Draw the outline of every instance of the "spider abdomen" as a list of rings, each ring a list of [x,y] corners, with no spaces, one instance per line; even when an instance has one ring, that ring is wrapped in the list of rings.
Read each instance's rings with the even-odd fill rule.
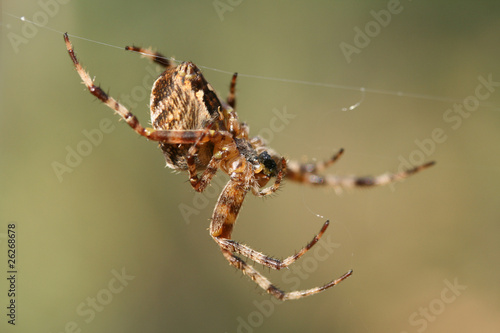
[[[151,123],[154,129],[159,130],[197,130],[206,128],[210,126],[214,129],[223,129],[224,125],[219,120],[219,112],[222,107],[218,97],[212,88],[205,79],[197,66],[190,62],[185,62],[175,67],[168,67],[157,79],[153,85],[150,102],[151,116]],[[187,170],[186,156],[191,145],[183,144],[174,144],[159,143],[164,155],[168,166],[177,170]],[[209,143],[200,144],[195,162],[198,169],[204,169],[213,155],[213,144]]]

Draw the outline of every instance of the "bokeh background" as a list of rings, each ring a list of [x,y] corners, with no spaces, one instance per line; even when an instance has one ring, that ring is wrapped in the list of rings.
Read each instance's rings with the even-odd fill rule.
[[[455,104],[473,101],[482,77],[500,83],[500,2],[494,1],[352,1],[48,1],[2,1],[0,170],[1,332],[9,332],[443,332],[500,332],[500,224],[499,200],[500,86],[494,84],[480,105],[448,122],[443,118]],[[161,69],[136,55],[120,50],[125,45],[151,46],[164,54],[203,65],[206,77],[224,98],[232,72],[241,72],[238,84],[238,113],[250,125],[252,134],[264,133],[278,152],[300,160],[325,159],[342,146],[347,152],[330,172],[365,175],[399,170],[405,160],[414,163],[436,160],[437,166],[391,187],[341,192],[287,183],[276,196],[264,200],[248,195],[233,234],[234,238],[277,257],[287,256],[307,243],[326,218],[332,221],[324,243],[285,272],[273,272],[256,265],[282,289],[307,288],[324,283],[353,268],[353,276],[326,293],[294,302],[275,303],[252,282],[227,264],[206,230],[224,176],[218,175],[208,194],[196,194],[187,183],[187,176],[167,170],[156,144],[139,137],[85,90],[67,55],[61,33],[68,31],[82,64],[103,88],[132,109],[145,126],[148,122],[148,89]],[[17,223],[18,249],[17,326],[6,324],[7,288],[7,224]],[[347,57],[341,47],[362,45]],[[435,129],[441,129],[438,142],[429,142]],[[44,26],[38,28],[18,18],[23,16]],[[369,41],[355,35],[369,28]],[[357,109],[342,110],[361,101]],[[68,158],[70,151],[84,152]],[[84,133],[93,133],[93,144]]]

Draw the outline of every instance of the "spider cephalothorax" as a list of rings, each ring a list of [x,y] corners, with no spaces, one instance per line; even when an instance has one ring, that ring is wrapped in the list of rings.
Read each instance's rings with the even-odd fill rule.
[[[235,109],[236,102],[235,97],[236,73],[232,77],[229,96],[226,101],[220,100],[197,66],[188,61],[176,66],[160,54],[138,47],[126,47],[126,50],[139,52],[165,68],[153,85],[150,103],[152,128],[144,128],[133,114],[93,83],[88,73],[84,71],[77,59],[67,34],[64,34],[66,47],[78,73],[91,93],[120,115],[135,132],[151,140],[158,141],[169,168],[188,172],[191,185],[198,192],[203,192],[219,168],[231,177],[219,197],[211,219],[210,233],[231,265],[239,269],[267,292],[281,300],[297,299],[317,293],[334,286],[351,275],[352,270],[325,285],[305,290],[286,292],[277,288],[263,275],[236,255],[241,255],[255,262],[277,270],[287,267],[306,253],[321,237],[329,225],[329,221],[325,222],[319,233],[303,248],[295,254],[282,260],[275,259],[231,239],[232,230],[245,196],[249,191],[258,196],[268,196],[279,188],[283,178],[306,184],[330,186],[336,188],[361,187],[383,185],[405,178],[430,166],[432,162],[395,174],[386,174],[375,177],[342,177],[330,175],[322,176],[321,172],[336,161],[343,153],[342,149],[330,159],[324,162],[305,164],[286,160],[273,150],[259,137],[250,138],[248,125],[239,122]],[[271,186],[264,188],[272,177],[275,181]]]

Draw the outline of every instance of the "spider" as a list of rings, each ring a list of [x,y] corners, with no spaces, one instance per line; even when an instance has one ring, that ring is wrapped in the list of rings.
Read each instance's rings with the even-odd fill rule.
[[[230,264],[249,277],[269,294],[280,300],[294,300],[318,293],[336,285],[353,274],[351,270],[325,285],[308,289],[287,292],[279,289],[267,278],[239,257],[246,257],[252,261],[277,270],[286,268],[300,258],[319,241],[329,225],[328,219],[308,244],[295,254],[280,261],[231,239],[232,230],[246,194],[251,191],[255,196],[262,197],[270,195],[277,191],[284,178],[300,183],[338,188],[368,187],[387,184],[407,177],[435,164],[430,162],[399,173],[382,175],[375,177],[342,177],[320,174],[343,154],[344,150],[340,150],[331,158],[323,162],[302,164],[293,161],[289,162],[267,146],[263,139],[249,136],[249,126],[239,121],[236,111],[235,91],[237,72],[232,77],[227,101],[221,100],[193,62],[183,62],[177,66],[159,53],[136,46],[125,47],[126,50],[138,52],[166,69],[153,84],[150,102],[152,128],[144,128],[135,116],[116,100],[94,84],[91,78],[78,61],[68,35],[64,34],[66,48],[77,72],[90,92],[125,120],[134,131],[152,141],[157,141],[165,157],[167,166],[175,170],[188,172],[191,186],[198,192],[203,192],[219,169],[231,177],[220,194],[211,219],[210,234]],[[273,177],[272,185],[265,187]]]

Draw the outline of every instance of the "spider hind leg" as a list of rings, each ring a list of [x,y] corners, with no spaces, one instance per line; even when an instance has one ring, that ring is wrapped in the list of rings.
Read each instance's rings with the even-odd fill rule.
[[[352,275],[352,269],[340,277],[322,286],[308,289],[288,292],[281,290],[271,283],[270,280],[260,273],[252,266],[248,264],[230,251],[222,249],[222,253],[232,266],[242,271],[244,275],[248,276],[264,290],[271,295],[280,300],[294,300],[313,295],[335,286],[336,285]]]
[[[243,274],[248,276],[263,289],[268,293],[281,300],[289,300],[301,298],[318,293],[336,285],[351,275],[352,271],[347,272],[341,277],[322,286],[298,291],[286,292],[281,290],[271,283],[270,280],[240,258],[235,254],[240,254],[250,259],[255,262],[277,270],[285,268],[293,263],[302,256],[319,241],[329,225],[329,221],[326,221],[320,231],[307,245],[294,255],[288,257],[283,260],[276,259],[254,250],[248,246],[239,243],[231,239],[232,230],[245,196],[248,190],[244,187],[236,180],[231,179],[222,191],[214,211],[210,227],[211,234],[214,240],[219,246],[224,256],[232,266],[242,271]]]

